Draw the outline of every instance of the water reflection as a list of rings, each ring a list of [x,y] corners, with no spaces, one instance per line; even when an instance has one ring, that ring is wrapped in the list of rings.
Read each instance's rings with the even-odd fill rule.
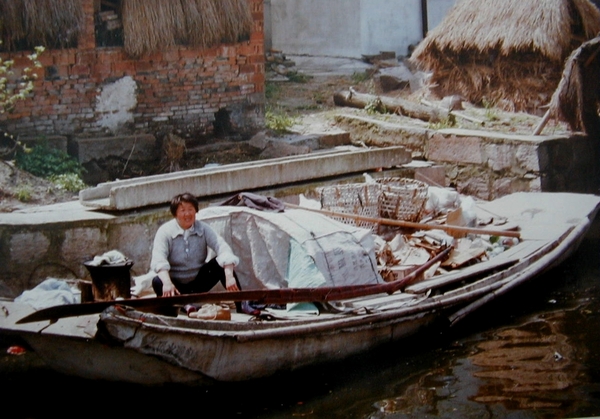
[[[561,406],[565,397],[564,391],[569,391],[577,381],[578,376],[583,369],[578,359],[576,348],[561,330],[565,325],[566,312],[554,312],[518,327],[501,330],[493,334],[491,339],[477,345],[479,352],[469,357],[470,361],[481,369],[473,374],[482,381],[474,400],[481,403],[502,403],[510,409],[526,409],[557,408]]]
[[[415,377],[396,396],[376,401],[373,406],[377,411],[370,414],[368,418],[451,417],[505,417],[512,412],[520,412],[526,415],[518,417],[563,417],[576,408],[582,396],[581,386],[587,382],[585,362],[588,354],[585,341],[575,341],[562,331],[585,319],[590,310],[587,305],[570,311],[559,310],[535,316],[518,325],[501,329],[456,343],[465,352],[464,356],[448,357],[441,366]]]

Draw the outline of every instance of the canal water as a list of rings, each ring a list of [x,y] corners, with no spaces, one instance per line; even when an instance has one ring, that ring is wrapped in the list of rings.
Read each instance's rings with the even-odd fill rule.
[[[16,342],[0,338],[0,377],[2,384],[2,418],[84,417],[91,414],[95,417],[154,417],[159,413],[186,417],[383,419],[402,418],[580,418],[600,415],[600,216],[579,250],[565,264],[481,309],[452,331],[435,331],[340,363],[247,383],[206,388],[173,386],[153,388],[85,380],[64,376],[48,370],[33,352],[18,356],[6,354],[6,348]]]

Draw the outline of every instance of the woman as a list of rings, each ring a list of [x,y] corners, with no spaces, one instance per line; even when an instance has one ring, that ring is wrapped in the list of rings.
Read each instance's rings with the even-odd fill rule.
[[[174,197],[171,202],[170,209],[174,219],[167,222],[158,229],[154,240],[151,264],[151,270],[157,274],[153,279],[152,286],[157,296],[172,296],[184,294],[207,292],[219,281],[229,291],[239,291],[241,288],[234,273],[234,268],[239,262],[239,258],[234,255],[229,245],[207,224],[195,219],[198,211],[198,200],[191,193],[184,193]],[[218,255],[207,263],[206,261],[209,247]]]

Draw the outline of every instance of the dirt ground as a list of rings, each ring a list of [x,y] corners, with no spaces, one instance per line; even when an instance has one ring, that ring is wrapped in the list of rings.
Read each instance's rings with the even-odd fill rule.
[[[267,71],[266,96],[266,109],[280,115],[285,115],[299,125],[330,123],[337,112],[361,112],[366,115],[368,111],[336,107],[333,101],[334,93],[353,87],[358,92],[379,95],[381,91],[370,67],[362,67],[358,65],[355,70],[351,69],[344,72],[329,71],[305,70],[292,68],[291,72],[297,76],[287,80],[272,71]],[[0,212],[10,212],[20,209],[77,199],[77,194],[63,191],[47,180],[35,177],[14,167],[12,163],[0,160]],[[507,114],[495,109],[485,109],[468,106],[463,112],[476,120],[486,120],[486,129],[519,134],[531,134],[540,117],[522,114]],[[198,153],[203,159],[190,155],[182,161],[181,170],[202,167],[208,163],[226,164],[257,159],[246,143],[231,142],[209,152]],[[368,113],[370,117],[407,124],[416,122],[408,118],[397,115]],[[407,89],[387,93],[385,95],[416,99],[425,97],[423,92],[412,93]],[[460,119],[454,127],[465,128],[482,128],[467,119]],[[564,126],[555,123],[546,130],[555,133],[564,130]],[[417,121],[422,127],[423,121]]]
[[[0,159],[0,212],[11,212],[19,209],[68,201],[77,199],[77,194],[58,189],[53,183],[45,179],[34,176],[25,171],[19,169],[11,163]]]

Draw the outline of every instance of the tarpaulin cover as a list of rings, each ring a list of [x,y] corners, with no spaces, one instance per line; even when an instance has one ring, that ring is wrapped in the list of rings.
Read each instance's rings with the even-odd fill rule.
[[[199,211],[197,217],[208,224],[229,243],[240,262],[236,269],[236,273],[243,289],[307,288],[367,284],[375,284],[383,282],[377,270],[374,247],[374,241],[371,231],[346,225],[320,214],[299,209],[287,210],[282,213],[265,212],[244,207],[219,206],[206,208]]]

